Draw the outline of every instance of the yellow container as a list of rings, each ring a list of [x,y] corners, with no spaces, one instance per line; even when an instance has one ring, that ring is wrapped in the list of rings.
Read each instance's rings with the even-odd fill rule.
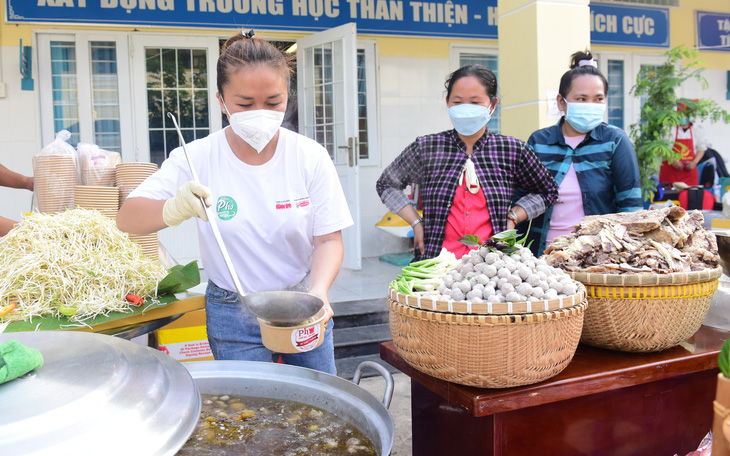
[[[158,346],[159,350],[182,362],[191,361],[214,360],[207,338],[205,322],[206,318],[204,309],[200,309],[186,314],[175,321],[157,330]]]
[[[308,323],[285,326],[281,324],[273,325],[268,321],[258,318],[260,326],[263,345],[274,352],[279,353],[297,353],[310,351],[320,346],[324,340],[326,325],[324,321],[325,317],[325,310],[323,307],[314,317],[314,321]]]

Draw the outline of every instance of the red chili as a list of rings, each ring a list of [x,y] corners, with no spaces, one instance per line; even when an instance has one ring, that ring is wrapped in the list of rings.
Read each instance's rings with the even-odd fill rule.
[[[128,294],[125,298],[129,301],[131,305],[138,306],[144,304],[144,300],[141,296],[132,294]]]
[[[3,316],[9,313],[14,310],[17,306],[17,302],[11,302],[11,303],[7,305],[0,308],[0,316]]]

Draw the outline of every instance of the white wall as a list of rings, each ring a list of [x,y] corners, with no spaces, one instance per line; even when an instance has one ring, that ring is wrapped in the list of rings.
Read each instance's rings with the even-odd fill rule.
[[[444,82],[450,71],[448,59],[437,59],[390,57],[380,57],[378,76],[379,91],[381,164],[377,166],[362,167],[360,173],[362,233],[363,257],[379,256],[385,253],[405,252],[411,248],[411,242],[394,236],[374,227],[388,210],[381,202],[375,189],[375,184],[383,169],[394,160],[399,153],[418,136],[442,131],[451,128],[446,108]]]
[[[6,97],[0,98],[0,163],[13,171],[29,176],[33,174],[32,167],[32,158],[41,148],[38,142],[39,134],[37,101],[34,91],[21,91],[21,77],[19,71],[19,58],[17,46],[1,46],[0,51],[0,82],[5,84]],[[0,216],[19,221],[23,213],[30,211],[32,206],[32,193],[26,190],[13,189],[0,187]],[[37,83],[37,70],[34,64],[33,75]]]
[[[702,73],[710,85],[707,89],[703,89],[700,83],[694,79],[686,82],[679,93],[679,95],[689,98],[702,98],[711,99],[718,103],[726,111],[730,112],[730,100],[726,100],[727,84],[727,71],[723,70],[706,70]],[[705,121],[698,124],[702,126],[708,142],[725,158],[727,166],[730,166],[730,124],[726,124],[722,122],[712,123]]]

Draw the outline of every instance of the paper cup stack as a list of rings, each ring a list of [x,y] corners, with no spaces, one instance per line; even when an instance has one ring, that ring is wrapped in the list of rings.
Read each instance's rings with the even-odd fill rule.
[[[121,206],[131,192],[138,186],[148,177],[158,170],[158,166],[154,163],[134,162],[117,164],[115,174],[116,184],[119,189],[119,205]],[[155,259],[159,259],[158,242],[158,236],[156,232],[148,235],[138,235],[130,234],[129,236],[132,241],[138,243],[146,256]]]
[[[130,240],[140,245],[144,254],[148,257],[154,259],[159,259],[158,242],[158,235],[156,231],[155,233],[144,235],[129,234]]]
[[[72,208],[74,203],[75,187],[78,183],[78,175],[74,155],[62,155],[41,155],[34,158],[34,191],[38,206],[38,210],[43,213],[54,213]]]
[[[115,169],[116,186],[120,189],[120,197],[119,204],[121,205],[131,192],[138,186],[148,177],[157,171],[158,167],[156,163],[132,162],[128,163],[119,163]]]
[[[76,186],[74,203],[75,207],[80,207],[97,210],[101,212],[106,216],[115,220],[118,210],[119,198],[119,190],[117,187],[95,186]]]
[[[115,179],[116,169],[113,167],[100,167],[87,167],[82,179],[86,186],[109,187],[115,187]]]

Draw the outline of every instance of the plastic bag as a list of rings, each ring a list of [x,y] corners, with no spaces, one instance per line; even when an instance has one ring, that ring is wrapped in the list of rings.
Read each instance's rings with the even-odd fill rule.
[[[33,159],[34,181],[34,196],[36,206],[41,213],[53,213],[61,211],[67,208],[73,208],[75,186],[80,183],[80,171],[78,166],[77,151],[67,142],[72,134],[66,130],[60,130],[53,141],[44,147]]]
[[[690,452],[685,456],[712,456],[712,443],[713,435],[711,430],[703,439],[696,450]],[[675,456],[679,456],[676,453]]]
[[[111,187],[115,186],[115,167],[121,160],[119,153],[103,150],[97,145],[85,143],[79,143],[77,149],[79,154],[81,174],[81,184],[87,186],[92,186]]]

